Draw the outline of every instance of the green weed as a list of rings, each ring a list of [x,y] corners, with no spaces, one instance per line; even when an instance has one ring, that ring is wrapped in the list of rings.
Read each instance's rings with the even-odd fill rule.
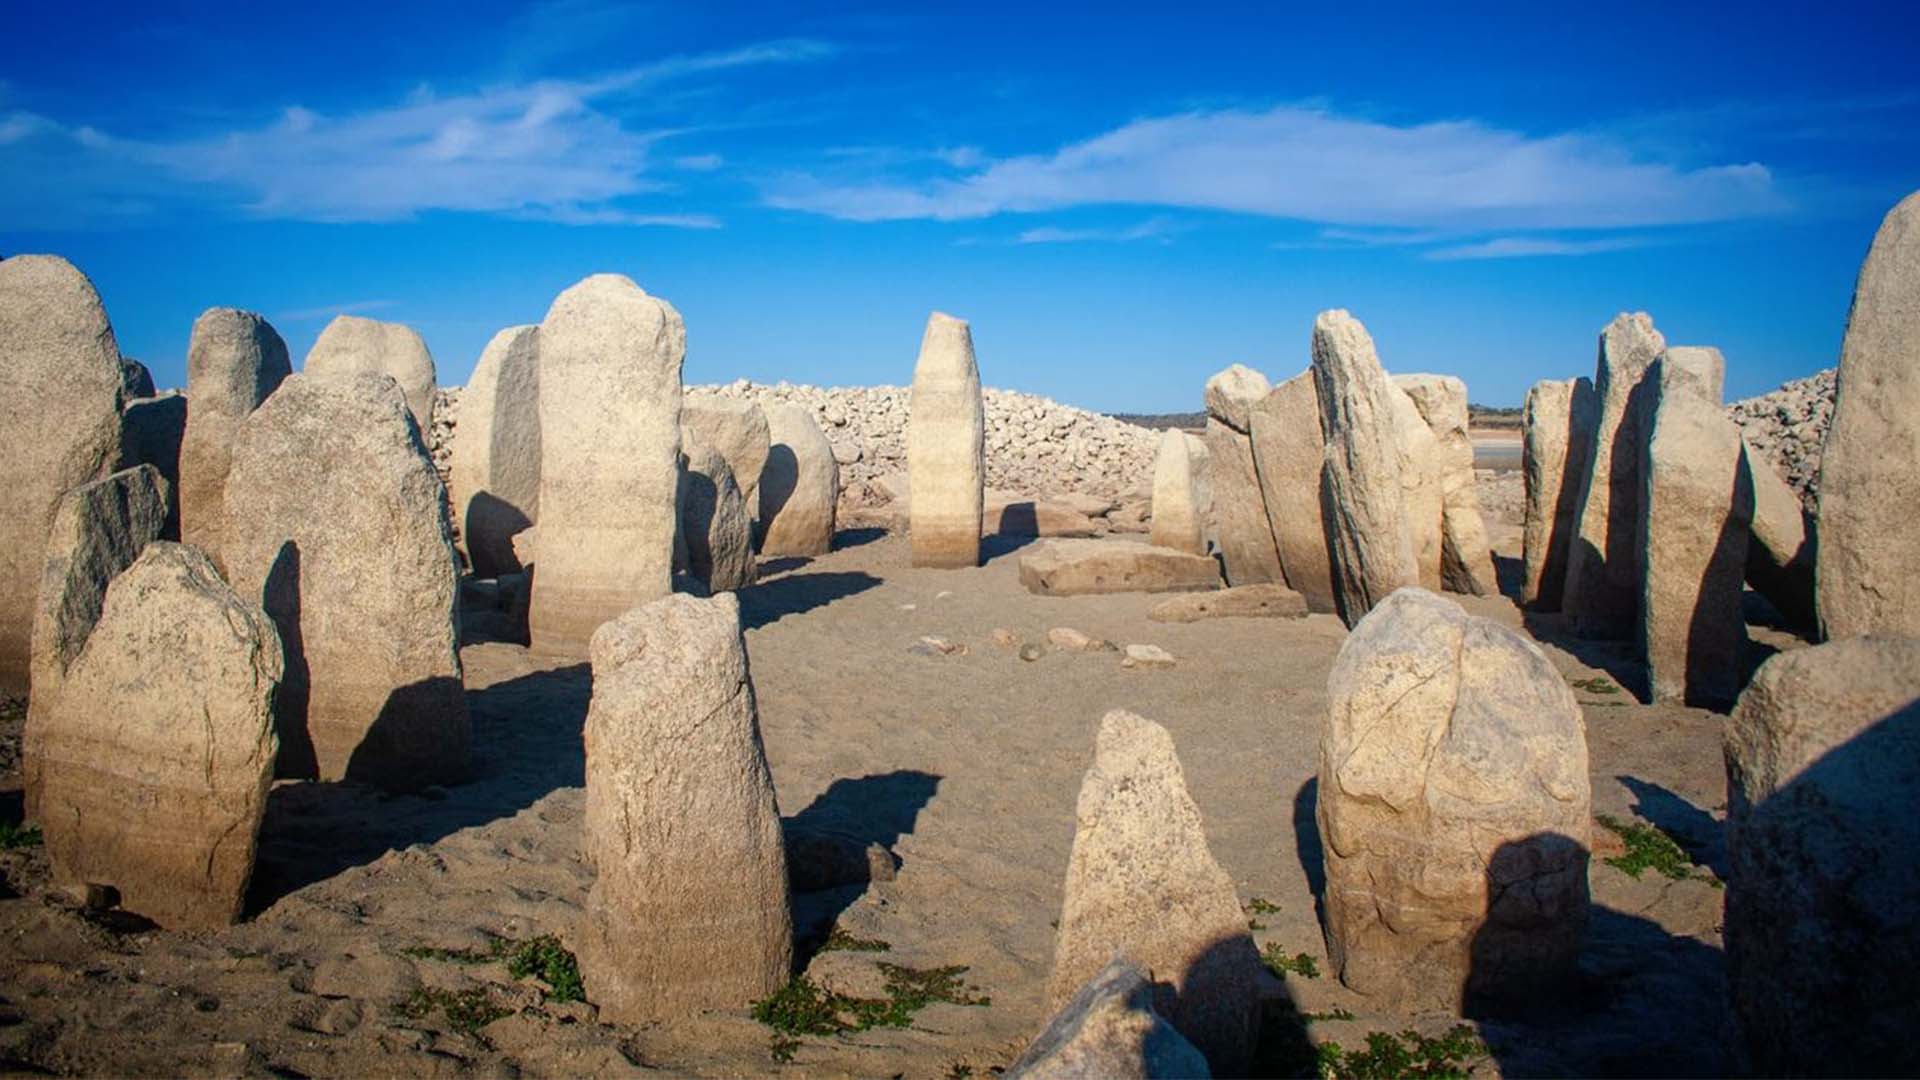
[[[1470,1063],[1486,1054],[1486,1049],[1469,1025],[1460,1024],[1438,1038],[1430,1038],[1412,1030],[1403,1031],[1398,1037],[1381,1031],[1368,1033],[1366,1049],[1349,1051],[1332,1042],[1321,1044],[1317,1050],[1317,1071],[1322,1080],[1402,1080],[1407,1077],[1425,1080],[1466,1080]]]
[[[1243,906],[1244,910],[1250,914],[1256,915],[1280,913],[1281,907],[1257,896],[1249,899]]]
[[[0,850],[16,850],[39,846],[44,842],[41,830],[36,826],[26,826],[9,822],[0,822]]]
[[[916,1013],[937,1002],[971,1006],[989,1006],[992,1000],[961,980],[966,966],[953,966],[924,970],[883,963],[877,965],[885,978],[886,998],[856,998],[823,989],[802,973],[773,995],[752,1005],[753,1018],[776,1031],[772,1049],[776,1061],[790,1061],[800,1035],[829,1036],[878,1028],[909,1028]]]
[[[1705,881],[1716,887],[1722,887],[1722,883],[1710,874],[1696,872],[1697,864],[1672,836],[1657,826],[1643,822],[1622,822],[1608,815],[1596,815],[1596,821],[1621,839],[1626,848],[1625,854],[1604,859],[1607,864],[1613,866],[1637,880],[1645,870],[1651,869],[1672,880],[1695,879]]]
[[[858,938],[836,924],[830,932],[826,940],[820,947],[819,951],[885,952],[890,951],[891,945],[884,940]]]
[[[415,990],[399,1007],[400,1013],[409,1019],[423,1022],[437,1009],[443,1012],[449,1026],[462,1033],[474,1035],[489,1024],[511,1014],[511,1010],[501,1007],[493,1001],[487,991],[481,988],[453,991],[423,987]]]
[[[1621,693],[1621,688],[1604,677],[1599,676],[1589,678],[1569,681],[1569,685],[1574,689],[1598,695],[1612,695]]]
[[[1355,1014],[1343,1007],[1337,1007],[1326,1011],[1304,1014],[1303,1019],[1310,1022],[1327,1021],[1350,1021],[1355,1019]]]
[[[1284,977],[1286,973],[1291,972],[1306,978],[1318,978],[1320,973],[1315,958],[1303,952],[1288,957],[1277,943],[1270,942],[1262,949],[1261,958],[1266,967],[1276,975]]]
[[[530,940],[511,945],[504,951],[509,974],[516,979],[533,976],[546,983],[550,990],[548,1000],[558,1003],[584,1001],[584,990],[576,959],[553,935],[543,935]]]

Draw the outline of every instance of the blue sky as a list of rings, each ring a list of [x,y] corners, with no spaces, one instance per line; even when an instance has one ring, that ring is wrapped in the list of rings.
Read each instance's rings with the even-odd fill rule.
[[[300,360],[330,315],[342,310],[415,325],[432,347],[444,384],[463,381],[494,330],[539,319],[558,290],[592,271],[625,272],[687,317],[689,381],[906,382],[928,310],[971,319],[984,380],[1106,410],[1194,410],[1206,375],[1236,361],[1284,378],[1305,366],[1313,314],[1346,306],[1370,327],[1390,370],[1455,372],[1485,404],[1517,404],[1532,380],[1591,372],[1596,333],[1617,310],[1649,310],[1671,342],[1722,347],[1734,398],[1834,364],[1856,272],[1882,214],[1920,181],[1920,19],[1897,6],[1474,5],[1471,16],[1436,5],[1196,6],[1188,10],[970,4],[952,14],[860,5],[650,5],[564,0],[528,6],[490,3],[10,5],[0,43],[0,253],[52,251],[73,259],[100,287],[123,349],[178,386],[192,320],[206,306],[235,305],[267,314]]]

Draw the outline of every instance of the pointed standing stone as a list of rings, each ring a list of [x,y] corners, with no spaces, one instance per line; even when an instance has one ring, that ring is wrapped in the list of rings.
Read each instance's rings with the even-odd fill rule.
[[[725,593],[708,600],[675,594],[641,606],[602,626],[592,639],[593,693],[586,724],[585,855],[597,874],[588,894],[577,941],[581,973],[604,1022],[627,1024],[687,1018],[709,1009],[741,1009],[787,984],[792,960],[792,929],[785,853],[775,795],[761,739],[736,597]]]
[[[680,494],[680,529],[687,552],[687,570],[713,592],[731,591],[751,584],[758,574],[752,544],[752,521],[726,460],[719,452],[684,432],[685,451]]]
[[[638,605],[668,594],[678,517],[681,379],[687,336],[681,316],[669,303],[649,295],[624,276],[603,274],[586,278],[558,295],[539,329],[540,377],[539,398],[542,456],[539,496],[539,563],[532,579],[530,630],[533,651],[550,656],[582,657],[596,628]]]
[[[262,316],[230,308],[212,308],[201,314],[193,326],[188,355],[188,392],[191,405],[180,451],[179,505],[182,540],[199,548],[218,567],[224,566],[225,489],[233,443],[244,420],[292,373],[284,340]]]
[[[1078,990],[1004,1074],[1007,1080],[1189,1080],[1211,1076],[1205,1059],[1196,1048],[1156,1012],[1153,1003],[1154,985],[1149,975],[1118,954],[1106,967]]]
[[[947,568],[979,565],[984,495],[984,406],[968,323],[935,311],[928,320],[914,374],[909,412],[908,469],[912,494],[909,522],[913,566]]]
[[[1169,429],[1163,433],[1156,455],[1151,508],[1152,512],[1150,542],[1154,546],[1171,548],[1197,555],[1206,555],[1206,523],[1211,504],[1209,455],[1204,442],[1177,429]]]
[[[808,408],[784,403],[766,411],[770,445],[758,490],[762,555],[813,556],[830,552],[835,532],[839,489],[839,468],[830,443]]]
[[[771,442],[768,420],[760,406],[752,401],[703,392],[690,392],[685,396],[681,417],[682,429],[721,454],[728,466],[750,512],[757,512],[759,482],[769,454]]]
[[[1237,363],[1211,377],[1206,383],[1205,398],[1208,415],[1205,438],[1217,541],[1229,584],[1236,585],[1285,582],[1279,553],[1262,494],[1250,433],[1252,409],[1272,389],[1264,375]]]
[[[1325,460],[1319,400],[1311,368],[1279,384],[1251,409],[1251,441],[1265,509],[1278,549],[1286,583],[1304,597],[1311,611],[1332,613],[1338,610],[1323,504]]]
[[[538,522],[541,477],[540,374],[539,327],[517,326],[500,331],[488,342],[460,400],[460,421],[454,437],[450,477],[453,510],[475,577],[492,578],[524,570],[513,549],[512,538]]]
[[[342,314],[335,317],[323,330],[306,357],[302,370],[307,375],[326,376],[359,372],[383,373],[394,379],[402,389],[406,405],[423,437],[431,431],[433,397],[436,386],[435,364],[422,337],[409,326]]]
[[[1469,428],[1469,403],[1465,382],[1454,376],[1415,374],[1395,377],[1395,383],[1409,395],[1439,444],[1443,500],[1441,581],[1446,590],[1469,595],[1497,595],[1499,591],[1488,535],[1478,502],[1473,443]]]
[[[1523,548],[1524,564],[1522,603],[1542,611],[1559,611],[1564,593],[1567,562],[1577,524],[1577,500],[1593,442],[1597,405],[1591,381],[1583,377],[1566,380],[1547,380],[1534,384],[1526,398],[1523,425],[1523,465],[1526,493]]]
[[[1321,503],[1328,513],[1328,534],[1340,613],[1350,627],[1397,588],[1420,583],[1420,573],[1408,524],[1395,422],[1393,388],[1380,365],[1371,338],[1360,322],[1342,309],[1319,314],[1312,336],[1312,356],[1324,448],[1326,494]]]

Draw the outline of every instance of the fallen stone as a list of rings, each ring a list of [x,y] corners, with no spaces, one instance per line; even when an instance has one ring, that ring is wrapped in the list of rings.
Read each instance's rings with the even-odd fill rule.
[[[1523,469],[1526,488],[1523,546],[1522,603],[1542,611],[1559,611],[1563,599],[1568,558],[1577,524],[1578,499],[1593,442],[1598,409],[1591,381],[1585,378],[1536,382],[1526,397],[1523,424]]]
[[[1097,534],[1095,522],[1083,513],[1063,505],[1009,493],[989,490],[984,497],[982,522],[983,536],[1088,538]]]
[[[1102,518],[1118,507],[1119,503],[1115,499],[1079,492],[1066,492],[1052,496],[1048,501],[1090,518]]]
[[[979,565],[984,493],[984,415],[978,370],[967,322],[936,312],[929,317],[914,374],[908,433],[908,460],[912,491],[909,526],[913,565],[931,567],[971,567]]]
[[[285,341],[262,316],[230,308],[212,308],[202,313],[194,323],[188,350],[188,396],[192,404],[180,449],[178,496],[181,540],[199,548],[218,567],[224,567],[225,489],[234,441],[248,416],[292,373]]]
[[[934,636],[922,636],[908,651],[918,654],[938,656],[965,655],[969,652],[964,644],[954,642],[946,638]]]
[[[1570,547],[1562,608],[1582,636],[1625,640],[1636,631],[1642,578],[1637,529],[1644,486],[1640,457],[1646,438],[1638,420],[1645,392],[1639,390],[1647,372],[1666,346],[1648,314],[1622,314],[1616,317],[1601,334],[1594,384],[1598,415],[1585,475],[1581,478],[1576,530]]]
[[[453,446],[449,483],[456,522],[475,577],[491,578],[523,571],[526,565],[515,554],[513,538],[538,522],[542,468],[539,327],[519,326],[499,331],[487,344],[462,395],[459,425]]]
[[[1207,592],[1179,594],[1156,603],[1148,612],[1149,619],[1160,622],[1187,623],[1210,618],[1300,618],[1308,615],[1309,607],[1301,594],[1283,585],[1268,583],[1258,585],[1233,587]]]
[[[1125,592],[1167,592],[1212,589],[1219,584],[1219,565],[1211,558],[1126,541],[1057,539],[1042,542],[1019,557],[1020,582],[1032,593],[1057,596]]]
[[[1395,434],[1393,391],[1364,327],[1343,309],[1321,313],[1316,320],[1312,341],[1314,380],[1319,399],[1326,474],[1323,507],[1328,510],[1327,532],[1340,615],[1350,627],[1393,591],[1421,581],[1401,475],[1401,454]]]
[[[839,467],[831,452],[831,446],[810,412],[797,406],[785,405],[770,409],[767,416],[772,442],[758,492],[762,555],[814,556],[830,552],[835,531],[839,489]]]
[[[1004,1074],[1010,1080],[1061,1080],[1191,1078],[1211,1076],[1204,1056],[1153,1009],[1154,984],[1146,973],[1118,956],[1086,983],[1063,1005],[1043,1030]]]
[[[1269,524],[1275,538],[1286,584],[1301,594],[1313,612],[1338,612],[1323,501],[1326,468],[1319,400],[1311,368],[1275,386],[1251,411],[1253,453]]]
[[[1207,552],[1206,527],[1212,504],[1209,457],[1205,442],[1177,429],[1168,429],[1162,436],[1155,462],[1150,540],[1153,545],[1204,556]]]
[[[404,394],[406,406],[424,440],[432,422],[432,406],[436,384],[435,364],[420,333],[405,325],[343,314],[336,316],[322,331],[303,363],[302,372],[316,377],[365,372],[384,374],[396,380]]]
[[[1176,666],[1176,659],[1162,647],[1149,644],[1130,644],[1126,646],[1120,667],[1130,669],[1168,669]]]

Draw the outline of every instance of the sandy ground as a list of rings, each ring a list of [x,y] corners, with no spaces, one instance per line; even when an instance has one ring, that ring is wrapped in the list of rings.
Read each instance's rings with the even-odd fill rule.
[[[600,1026],[589,1004],[548,1002],[536,980],[511,978],[504,965],[423,958],[418,949],[482,949],[490,937],[569,936],[591,879],[580,858],[586,668],[541,669],[516,645],[478,640],[464,648],[479,774],[469,784],[396,798],[345,785],[289,783],[276,787],[263,833],[250,920],[220,933],[165,933],[119,913],[86,912],[48,887],[44,857],[35,847],[0,854],[0,1071],[145,1075],[622,1075],[631,1073],[976,1076],[1008,1063],[1039,1026],[1079,784],[1102,713],[1125,706],[1172,731],[1214,852],[1242,893],[1278,907],[1257,919],[1256,941],[1318,958],[1321,976],[1276,982],[1264,1054],[1273,1069],[1307,1037],[1358,1046],[1370,1030],[1445,1030],[1449,1018],[1381,1015],[1327,975],[1315,904],[1319,856],[1311,813],[1326,673],[1346,633],[1335,618],[1151,623],[1148,597],[1038,598],[1020,588],[1012,541],[977,571],[912,570],[903,536],[853,530],[829,557],[769,561],[765,580],[741,594],[761,722],[782,813],[803,825],[889,846],[899,863],[895,880],[798,895],[796,907],[813,974],[838,986],[873,980],[873,959],[922,968],[957,965],[991,1005],[933,1004],[907,1029],[801,1039],[790,1064],[775,1063],[769,1032],[742,1010],[640,1029]],[[1708,1075],[1731,1069],[1719,931],[1722,893],[1707,880],[1634,879],[1595,858],[1589,937],[1569,999],[1529,1016],[1476,1024],[1491,1049],[1476,1074]],[[1596,813],[1649,819],[1681,837],[1705,868],[1723,867],[1720,716],[1592,690],[1634,677],[1617,649],[1548,649],[1586,706]],[[990,640],[997,627],[1034,642],[1059,625],[1116,641],[1157,643],[1179,658],[1174,670],[1121,670],[1116,653],[1052,653],[1028,662]],[[402,1010],[419,989],[477,990],[509,1015],[462,1033],[443,1011]],[[811,952],[832,924],[890,945],[889,953]],[[12,750],[0,753],[0,819],[19,819],[19,774]],[[1522,614],[1505,598],[1469,598],[1468,608],[1517,627]],[[1494,526],[1506,578],[1517,575],[1517,528]],[[965,655],[923,655],[909,650],[925,634],[966,644]],[[1302,1021],[1283,1006],[1289,996],[1301,1015],[1350,1011],[1354,1019]],[[1535,625],[1543,640],[1556,640],[1551,618]]]

